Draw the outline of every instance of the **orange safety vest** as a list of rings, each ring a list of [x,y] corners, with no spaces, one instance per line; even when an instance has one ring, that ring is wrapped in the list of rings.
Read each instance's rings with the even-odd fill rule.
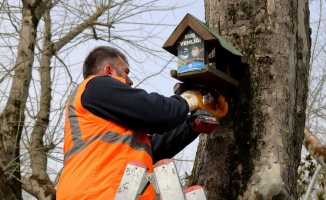
[[[84,108],[81,103],[81,97],[87,84],[94,76],[92,76],[82,82],[77,89],[76,88],[67,101],[66,110],[66,114],[64,142],[64,168],[58,184],[56,196],[58,200],[64,200],[68,199],[79,200],[85,199],[108,200],[113,200],[116,194],[126,166],[129,161],[136,160],[142,162],[147,165],[149,172],[153,171],[152,151],[150,141],[147,134],[129,129],[118,124],[113,121],[103,119],[93,114]],[[140,199],[145,200],[150,200],[154,199],[155,193],[153,188],[150,185]]]

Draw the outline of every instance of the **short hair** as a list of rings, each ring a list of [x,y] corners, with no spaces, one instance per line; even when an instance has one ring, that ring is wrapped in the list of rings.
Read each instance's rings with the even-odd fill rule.
[[[116,68],[117,63],[119,62],[118,57],[119,56],[128,63],[127,60],[126,56],[117,49],[109,46],[101,46],[94,48],[88,55],[85,60],[83,66],[83,76],[85,80],[89,75],[94,75],[98,73],[99,73],[103,66],[103,65],[108,64],[112,66],[114,68]]]

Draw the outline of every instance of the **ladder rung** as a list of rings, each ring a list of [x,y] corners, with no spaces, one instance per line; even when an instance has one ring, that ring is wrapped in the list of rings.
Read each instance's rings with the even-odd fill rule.
[[[148,182],[143,180],[146,180],[147,171],[147,167],[144,163],[137,161],[132,161],[127,164],[127,165],[123,176],[119,186],[118,191],[116,195],[115,200],[127,200],[125,199],[132,200],[136,200],[141,189],[145,187],[142,185],[147,183]]]
[[[174,161],[171,159],[165,159],[158,161],[154,166],[154,173],[156,177],[158,187],[160,195],[162,200],[185,200],[185,198],[176,167]]]

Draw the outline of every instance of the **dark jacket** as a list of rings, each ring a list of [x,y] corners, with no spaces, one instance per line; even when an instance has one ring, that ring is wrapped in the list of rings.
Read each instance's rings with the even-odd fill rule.
[[[113,120],[118,123],[129,128],[145,132],[150,135],[153,153],[153,163],[164,158],[170,158],[178,153],[189,144],[198,137],[199,134],[192,131],[189,125],[189,117],[188,112],[189,108],[187,103],[180,95],[174,95],[170,97],[165,97],[157,93],[147,93],[145,90],[134,88],[108,76],[99,76],[91,80],[88,84],[82,96],[82,105],[90,112],[104,119]]]

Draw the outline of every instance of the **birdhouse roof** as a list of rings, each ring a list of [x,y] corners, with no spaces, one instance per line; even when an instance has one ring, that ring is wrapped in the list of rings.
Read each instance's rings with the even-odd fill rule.
[[[176,56],[177,56],[177,43],[179,39],[185,32],[189,27],[199,35],[201,36],[204,41],[210,41],[217,40],[222,47],[231,53],[238,56],[242,56],[242,54],[238,51],[236,49],[214,30],[211,28],[205,23],[201,21],[192,15],[188,13],[179,24],[164,44],[163,48],[171,53]]]

